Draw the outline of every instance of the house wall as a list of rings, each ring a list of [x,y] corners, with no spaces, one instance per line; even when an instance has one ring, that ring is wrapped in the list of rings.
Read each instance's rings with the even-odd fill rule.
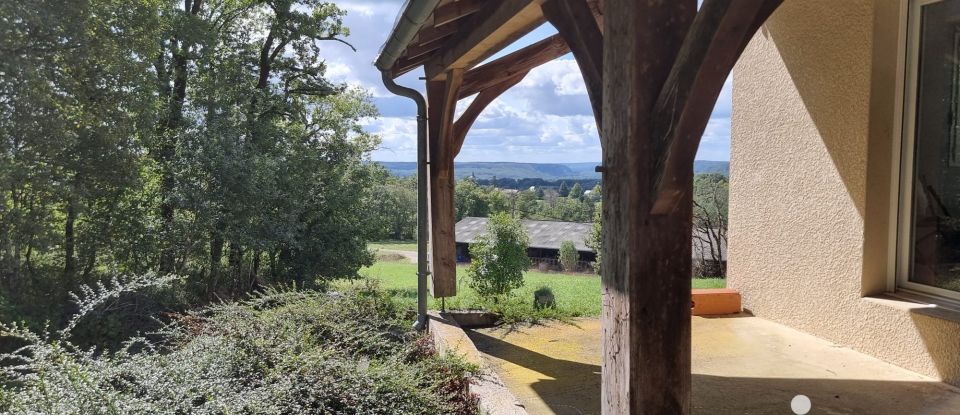
[[[786,0],[749,45],[734,71],[732,127],[728,285],[742,293],[745,308],[756,315],[802,330],[917,372],[960,385],[960,315],[885,296],[892,271],[891,259],[893,159],[898,69],[901,0]]]

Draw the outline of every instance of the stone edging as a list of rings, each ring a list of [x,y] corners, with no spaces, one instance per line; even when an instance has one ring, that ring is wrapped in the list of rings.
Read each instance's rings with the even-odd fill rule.
[[[471,382],[470,390],[479,397],[480,407],[484,414],[495,415],[528,415],[523,406],[504,384],[500,378],[481,355],[479,351],[452,315],[432,311],[428,313],[429,319],[428,327],[438,352],[458,355],[466,361],[480,367],[482,373]]]

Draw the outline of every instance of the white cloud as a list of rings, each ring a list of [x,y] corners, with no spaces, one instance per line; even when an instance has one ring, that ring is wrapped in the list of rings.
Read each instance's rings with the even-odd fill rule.
[[[587,92],[583,79],[578,66],[573,59],[559,59],[547,63],[530,72],[526,78],[517,86],[521,88],[525,88],[549,86],[553,88],[557,95],[582,95],[586,96]]]
[[[478,119],[469,133],[458,161],[503,161],[558,162],[600,161],[601,152],[597,129],[579,68],[572,56],[568,55],[532,70],[525,79],[489,106]],[[383,146],[372,155],[375,160],[394,161],[412,161],[416,159],[416,131],[415,108],[409,100],[393,96],[382,85],[379,73],[372,64],[391,28],[402,4],[399,0],[348,0],[337,3],[348,12],[345,22],[352,34],[347,40],[359,50],[355,53],[339,43],[328,42],[321,45],[325,54],[329,77],[335,81],[348,83],[370,91],[385,117],[364,121],[366,129],[381,136]],[[730,80],[721,92],[717,107],[704,135],[698,157],[702,159],[725,160],[729,158]],[[398,79],[398,83],[423,90],[423,82],[418,78],[423,72],[417,70]],[[551,27],[545,26],[523,39],[528,43],[555,32]],[[469,104],[469,99],[458,103],[458,112],[462,112]]]

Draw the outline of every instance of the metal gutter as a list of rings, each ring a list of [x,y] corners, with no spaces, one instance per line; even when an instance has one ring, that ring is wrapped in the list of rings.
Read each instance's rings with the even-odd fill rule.
[[[377,68],[382,72],[389,70],[407,47],[410,41],[414,37],[437,6],[441,0],[407,0],[393,27],[390,37],[382,47],[378,56],[374,63]]]
[[[427,252],[428,230],[427,177],[427,105],[424,97],[417,90],[396,84],[389,71],[381,71],[384,85],[392,93],[414,100],[417,106],[417,133],[418,137],[417,154],[417,180],[418,202],[417,217],[418,221],[417,228],[417,264],[418,286],[417,293],[418,317],[414,327],[419,330],[425,329],[427,324],[427,279],[429,274]]]
[[[417,256],[418,267],[417,272],[418,279],[417,300],[418,317],[414,327],[419,330],[426,329],[428,320],[427,313],[427,296],[428,260],[426,248],[429,236],[428,228],[427,183],[427,106],[425,98],[415,89],[396,84],[391,73],[391,68],[429,17],[441,0],[407,0],[396,22],[389,38],[383,46],[374,64],[381,71],[383,84],[391,93],[412,99],[417,104],[417,173],[418,207],[417,212],[418,222],[417,235],[418,239]]]

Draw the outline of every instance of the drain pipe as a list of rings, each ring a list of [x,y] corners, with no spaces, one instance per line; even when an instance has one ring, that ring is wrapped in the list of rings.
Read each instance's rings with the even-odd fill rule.
[[[422,94],[414,89],[398,85],[387,71],[382,71],[382,77],[384,85],[391,93],[415,100],[417,107],[417,178],[418,203],[417,214],[418,221],[417,226],[417,273],[418,277],[417,304],[417,320],[414,326],[417,330],[425,329],[427,324],[427,279],[429,274],[427,254],[428,226],[427,183],[427,123],[426,102]]]

